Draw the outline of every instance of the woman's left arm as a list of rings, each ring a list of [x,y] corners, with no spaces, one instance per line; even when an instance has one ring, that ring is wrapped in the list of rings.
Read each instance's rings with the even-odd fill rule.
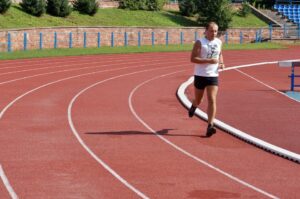
[[[222,45],[221,47],[221,51],[219,57],[219,67],[220,69],[224,69],[225,67],[223,56],[222,51]]]

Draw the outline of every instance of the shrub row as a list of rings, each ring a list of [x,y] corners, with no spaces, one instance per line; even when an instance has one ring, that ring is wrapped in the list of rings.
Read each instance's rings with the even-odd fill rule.
[[[26,12],[32,15],[36,16],[40,16],[46,12],[51,15],[61,17],[65,17],[69,15],[72,11],[72,6],[70,5],[68,0],[23,0],[20,4],[21,8]],[[72,3],[73,5],[73,9],[78,11],[83,14],[93,15],[97,13],[98,9],[98,4],[97,0],[76,0]],[[11,0],[0,0],[0,13],[2,14],[6,12],[9,8],[11,5]]]

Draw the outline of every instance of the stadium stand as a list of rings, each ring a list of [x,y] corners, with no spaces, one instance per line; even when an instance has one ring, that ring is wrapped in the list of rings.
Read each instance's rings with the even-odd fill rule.
[[[300,23],[300,0],[277,0],[275,3],[273,8],[278,12],[284,16],[289,20],[299,25]]]

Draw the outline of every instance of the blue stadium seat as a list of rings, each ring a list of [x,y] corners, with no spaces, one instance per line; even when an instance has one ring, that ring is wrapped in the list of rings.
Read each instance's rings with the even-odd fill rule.
[[[282,4],[279,4],[278,6],[278,10],[282,11],[284,7]]]
[[[300,0],[294,0],[296,1],[290,0],[283,0],[279,1],[279,0],[274,4],[273,8],[286,17],[286,18],[295,23],[300,24]]]

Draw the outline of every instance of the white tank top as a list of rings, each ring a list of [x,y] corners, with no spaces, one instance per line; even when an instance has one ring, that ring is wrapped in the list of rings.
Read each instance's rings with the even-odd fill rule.
[[[222,42],[220,39],[216,38],[213,40],[211,41],[207,40],[205,37],[198,40],[201,42],[201,51],[200,58],[212,58],[219,59],[219,57],[221,50]],[[213,77],[217,77],[218,75],[218,63],[216,64],[210,64],[204,63],[206,64],[195,64],[194,73],[196,76]]]

